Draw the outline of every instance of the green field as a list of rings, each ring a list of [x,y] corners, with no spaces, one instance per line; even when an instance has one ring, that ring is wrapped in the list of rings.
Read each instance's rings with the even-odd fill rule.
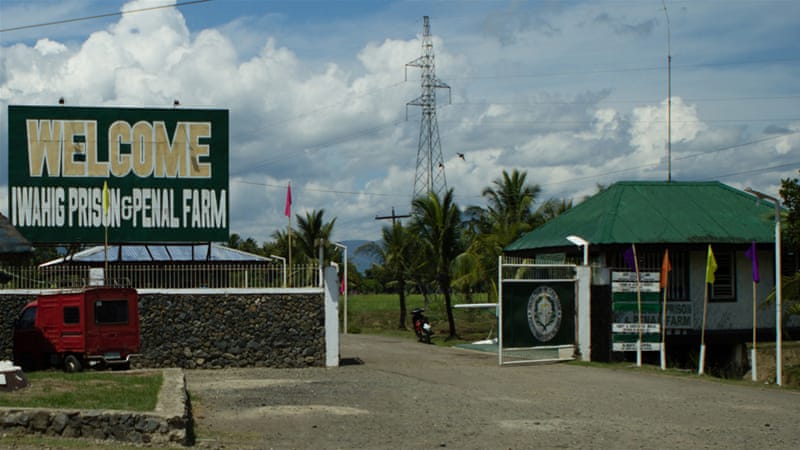
[[[429,306],[425,308],[423,296],[418,294],[406,296],[407,313],[406,318],[406,329],[399,329],[399,296],[395,294],[369,294],[367,295],[350,295],[348,299],[348,332],[385,335],[416,339],[412,328],[410,310],[420,307],[427,309],[425,313],[429,318],[434,331],[433,343],[446,346],[497,337],[497,320],[493,309],[454,309],[454,317],[458,339],[448,339],[449,329],[443,295],[434,295],[429,297]],[[470,303],[483,303],[487,302],[485,293],[473,297],[471,302],[460,296],[453,297],[453,304]],[[340,314],[344,308],[340,306]]]

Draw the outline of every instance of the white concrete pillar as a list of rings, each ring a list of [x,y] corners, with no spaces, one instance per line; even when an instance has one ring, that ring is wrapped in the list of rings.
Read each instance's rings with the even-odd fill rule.
[[[578,349],[580,353],[582,361],[591,361],[591,310],[590,306],[591,300],[591,267],[587,265],[577,266],[577,294],[576,303],[577,307]]]
[[[336,268],[328,265],[324,270],[325,329],[325,339],[326,367],[339,367],[340,357],[339,318],[338,316],[339,300],[339,283]]]

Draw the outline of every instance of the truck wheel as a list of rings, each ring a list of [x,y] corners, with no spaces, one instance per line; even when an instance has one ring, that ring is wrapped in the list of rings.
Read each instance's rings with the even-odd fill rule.
[[[64,371],[68,373],[73,373],[82,371],[82,365],[80,359],[74,355],[69,354],[65,357],[63,362],[64,366]]]

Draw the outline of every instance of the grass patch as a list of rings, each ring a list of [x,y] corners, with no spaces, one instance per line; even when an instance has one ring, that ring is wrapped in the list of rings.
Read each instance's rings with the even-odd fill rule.
[[[412,326],[410,311],[418,307],[425,308],[434,331],[433,344],[449,346],[495,337],[497,333],[496,326],[497,320],[493,309],[454,309],[454,319],[458,339],[446,339],[449,334],[449,327],[443,295],[431,295],[427,309],[422,294],[411,294],[406,297],[407,315],[405,319],[406,329],[399,329],[399,296],[395,294],[365,294],[363,295],[351,295],[348,299],[348,332],[380,335],[416,339]],[[454,295],[453,304],[469,303],[466,299]],[[485,294],[473,300],[473,302],[486,302]]]
[[[51,408],[64,409],[105,409],[146,412],[154,410],[163,379],[161,371],[142,373],[97,373],[93,372],[67,373],[52,370],[26,373],[29,383],[29,387],[11,392],[0,392],[0,406],[7,407]]]

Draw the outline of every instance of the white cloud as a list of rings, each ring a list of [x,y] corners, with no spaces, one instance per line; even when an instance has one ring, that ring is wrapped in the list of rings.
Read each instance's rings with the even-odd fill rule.
[[[298,212],[322,208],[337,219],[336,239],[375,238],[383,224],[374,215],[406,212],[412,195],[420,117],[419,108],[405,105],[420,95],[420,70],[411,67],[404,82],[405,64],[420,56],[420,19],[402,2],[393,2],[383,14],[349,18],[311,19],[306,10],[269,2],[213,2],[203,5],[205,26],[197,26],[200,6],[162,9],[87,24],[84,36],[74,27],[42,29],[34,40],[28,31],[15,42],[5,35],[0,54],[0,104],[52,104],[63,95],[69,105],[170,106],[175,98],[186,108],[230,109],[231,231],[262,241],[286,225],[283,209],[286,183],[291,179]],[[452,87],[453,104],[447,104],[447,92],[440,90],[438,115],[447,179],[461,205],[482,204],[480,192],[505,170],[527,170],[529,181],[543,186],[543,197],[580,197],[594,192],[596,183],[609,184],[620,179],[663,179],[666,165],[665,30],[662,6],[645,2],[628,5],[624,14],[610,11],[608,4],[592,2],[478,2],[459,5],[459,14],[453,14],[451,2],[431,4],[437,76]],[[794,87],[799,70],[787,62],[765,72],[763,64],[708,64],[754,60],[771,53],[791,59],[797,51],[798,5],[776,15],[774,8],[737,4],[716,20],[721,5],[702,3],[671,12],[673,45],[672,168],[678,179],[697,179],[741,173],[723,181],[773,189],[778,178],[795,174],[800,137],[779,134],[800,131]],[[74,16],[95,4],[67,1],[52,4],[47,20]],[[0,5],[4,17],[33,18],[32,13]],[[127,10],[164,4],[163,0],[127,2]],[[0,148],[7,146],[7,124],[2,123]],[[787,165],[782,169],[757,171],[771,165]],[[246,8],[238,17],[227,10]],[[776,139],[743,146],[767,137]]]
[[[647,106],[634,108],[631,118],[630,141],[635,150],[633,157],[641,163],[656,161],[666,154],[667,138],[667,99],[660,106]],[[673,97],[671,108],[671,130],[670,135],[673,143],[689,142],[696,138],[699,134],[708,128],[699,118],[695,106],[686,105],[680,97]]]
[[[67,51],[67,47],[60,43],[52,41],[48,39],[41,39],[37,41],[34,48],[40,53],[45,56],[55,55]]]

